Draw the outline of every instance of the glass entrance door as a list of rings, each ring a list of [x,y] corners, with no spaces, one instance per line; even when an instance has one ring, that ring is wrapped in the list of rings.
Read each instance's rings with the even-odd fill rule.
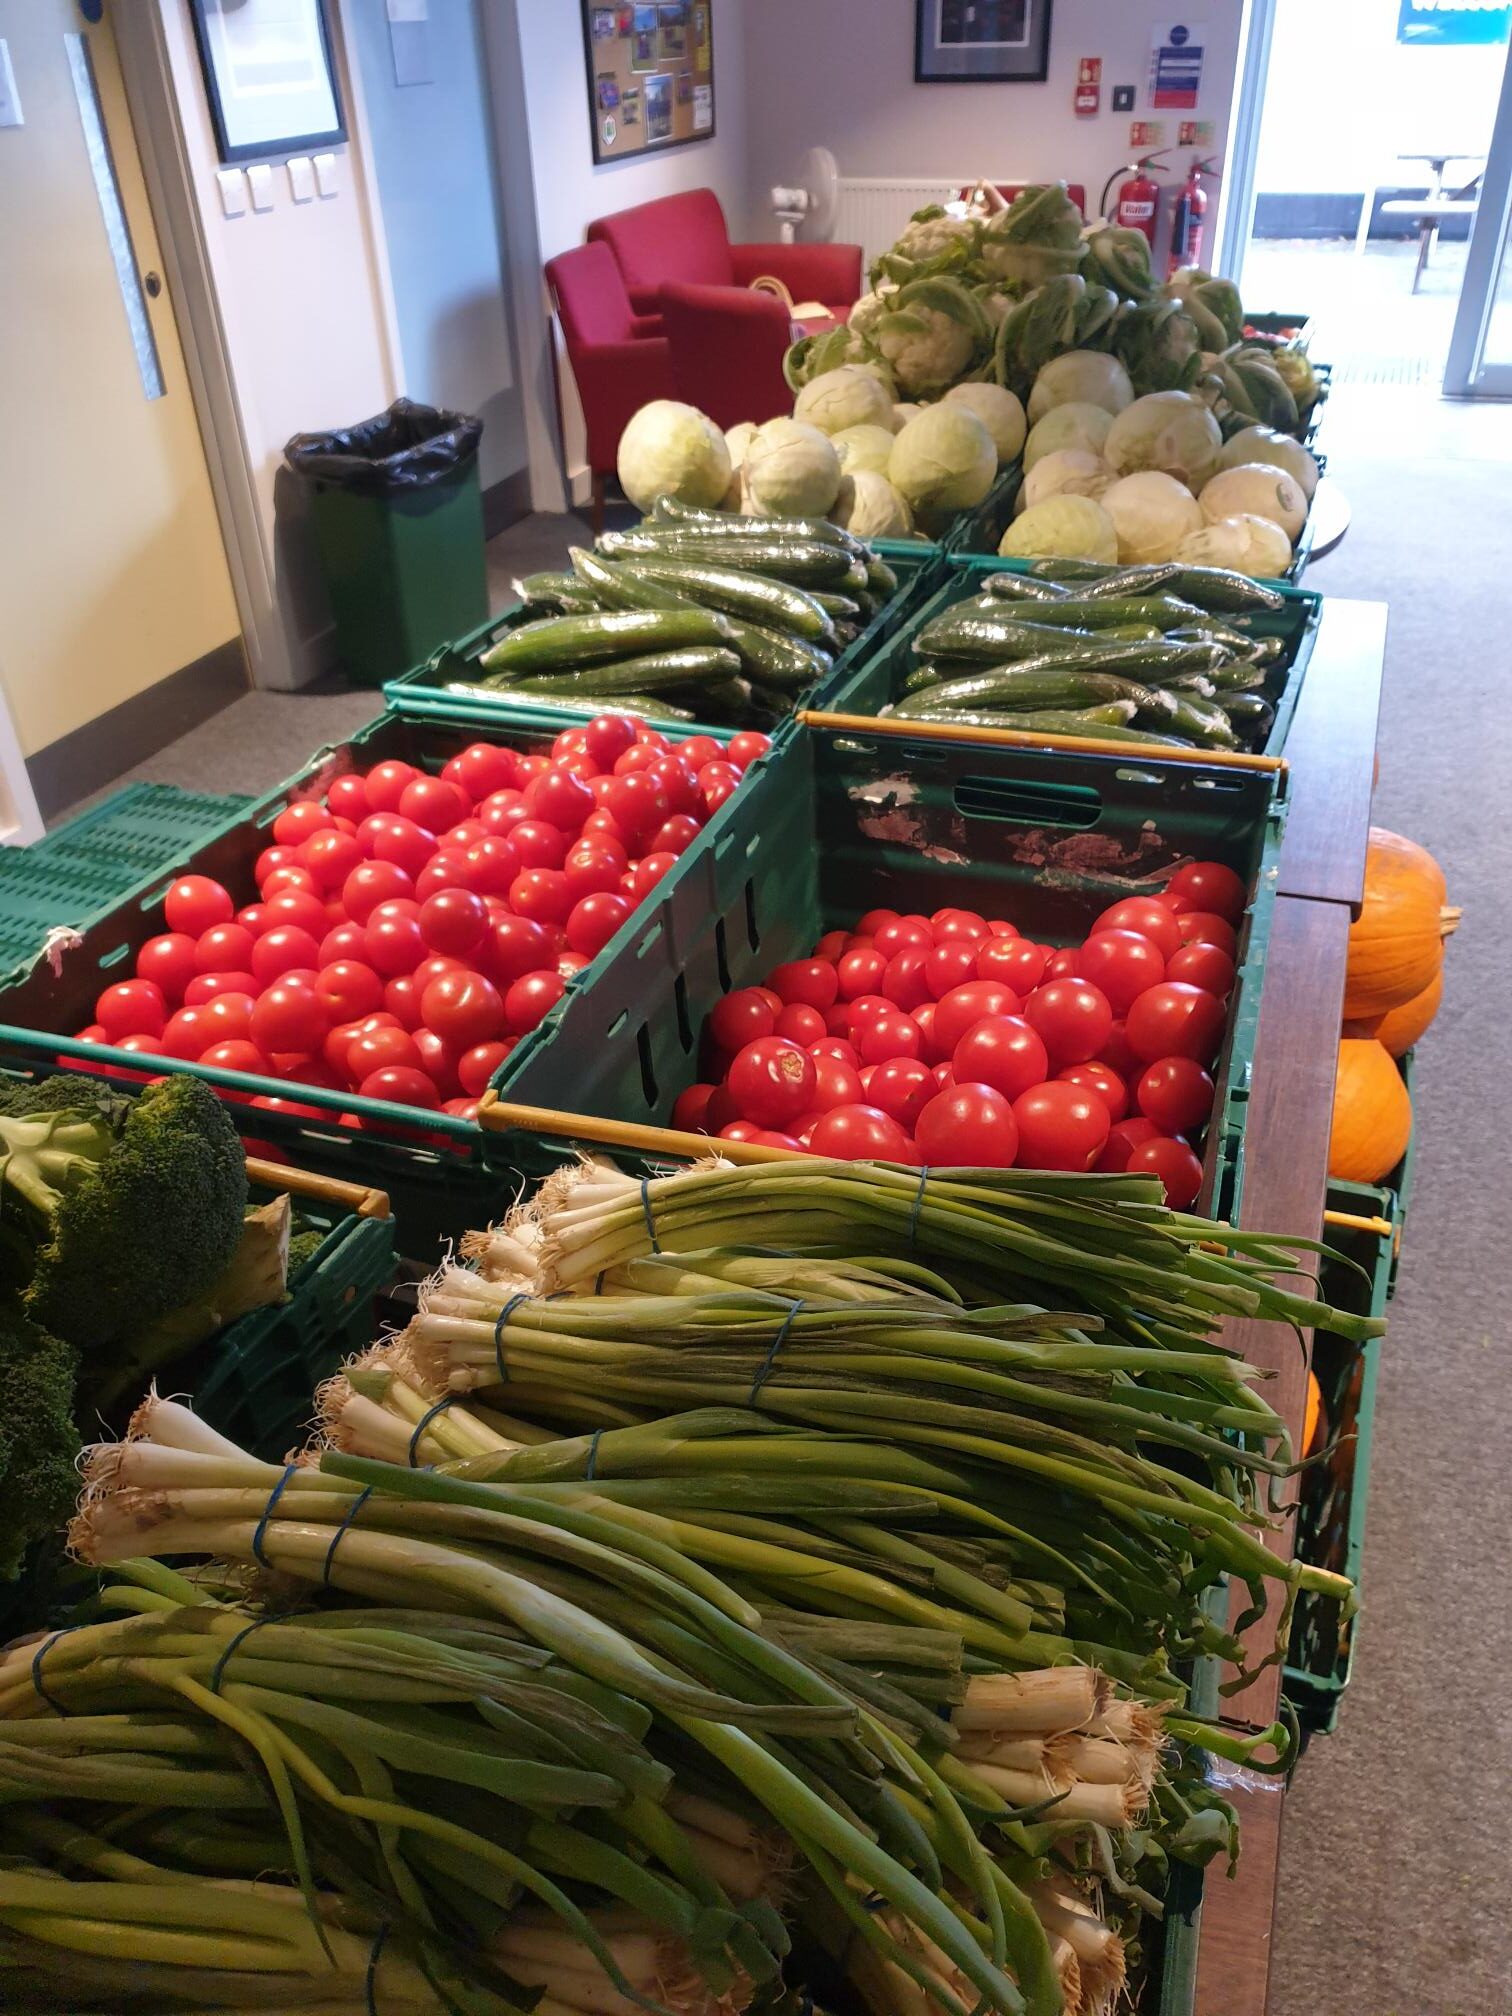
[[[1459,306],[1448,353],[1443,390],[1452,396],[1512,398],[1512,63],[1510,59],[1503,80],[1499,107],[1468,253]]]

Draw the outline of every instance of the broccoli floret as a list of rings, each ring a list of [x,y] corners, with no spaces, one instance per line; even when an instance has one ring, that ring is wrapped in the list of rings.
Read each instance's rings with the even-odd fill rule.
[[[73,1416],[76,1353],[57,1338],[30,1322],[13,1303],[0,1304],[0,1495],[0,1580],[14,1580],[30,1542],[61,1527],[71,1514],[79,1489],[75,1465],[81,1447]]]
[[[301,1270],[312,1261],[325,1241],[328,1233],[316,1226],[301,1226],[290,1238],[287,1269],[287,1278],[291,1282]]]
[[[239,1244],[247,1195],[244,1153],[228,1113],[208,1085],[178,1074],[128,1100],[88,1077],[64,1076],[11,1091],[0,1102],[0,1211],[34,1240],[35,1266],[24,1296],[27,1314],[85,1353],[96,1352],[201,1294],[215,1281]]]

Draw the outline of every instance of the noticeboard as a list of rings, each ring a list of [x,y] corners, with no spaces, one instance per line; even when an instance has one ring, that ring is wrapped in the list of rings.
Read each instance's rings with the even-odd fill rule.
[[[713,0],[635,0],[635,4],[602,5],[596,0],[584,0],[583,19],[595,164],[601,164],[661,148],[712,138],[715,131],[713,52]]]

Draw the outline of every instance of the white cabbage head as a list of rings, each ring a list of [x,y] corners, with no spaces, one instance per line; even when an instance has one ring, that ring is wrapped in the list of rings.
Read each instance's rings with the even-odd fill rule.
[[[998,458],[991,434],[975,414],[950,401],[923,408],[896,436],[887,477],[916,514],[938,519],[972,507],[984,500],[997,475]]]
[[[1114,524],[1100,503],[1090,498],[1064,492],[1026,510],[1010,526],[999,545],[999,553],[1006,557],[1046,557],[1083,558],[1113,565],[1120,557]]]
[[[830,436],[844,473],[851,474],[863,469],[886,475],[895,438],[890,425],[892,409],[888,407],[888,421],[878,425],[866,424],[848,428]]]
[[[1040,458],[1025,479],[1021,494],[1026,509],[1059,494],[1076,494],[1099,499],[1114,480],[1112,472],[1104,460],[1082,449],[1058,450]]]
[[[758,512],[781,516],[825,516],[839,493],[841,478],[840,461],[828,437],[815,427],[790,418],[780,417],[761,425],[749,443],[744,467],[745,493]]]
[[[1300,485],[1283,469],[1263,463],[1247,463],[1220,471],[1200,490],[1202,516],[1210,522],[1238,514],[1253,514],[1274,521],[1294,543],[1307,518],[1308,500]]]
[[[1005,388],[985,382],[970,382],[955,386],[945,394],[946,402],[959,404],[975,414],[987,428],[994,441],[1000,467],[1018,458],[1024,446],[1027,426],[1024,407],[1016,395]]]
[[[1080,449],[1100,456],[1114,418],[1105,408],[1085,402],[1069,402],[1053,408],[1031,427],[1024,446],[1023,459],[1026,472],[1043,456],[1063,449]]]
[[[839,497],[830,514],[834,521],[862,539],[899,539],[909,537],[913,530],[913,517],[908,503],[883,474],[867,469],[858,469],[843,476]]]
[[[1073,402],[1097,405],[1114,416],[1134,402],[1135,393],[1127,371],[1118,358],[1100,352],[1072,350],[1048,361],[1037,374],[1029,397],[1028,414],[1031,425],[1057,406]]]
[[[1115,525],[1118,543],[1118,559],[1125,563],[1146,563],[1172,559],[1184,539],[1201,526],[1204,517],[1195,497],[1178,479],[1162,471],[1147,470],[1123,476],[1104,492],[1100,502]]]
[[[1258,577],[1281,578],[1292,560],[1292,546],[1283,530],[1272,521],[1252,514],[1237,514],[1207,524],[1184,539],[1173,557],[1184,565],[1225,568]]]
[[[1101,452],[1119,475],[1158,470],[1174,477],[1196,494],[1216,471],[1223,435],[1207,406],[1190,394],[1173,391],[1148,394],[1134,401],[1113,419]]]
[[[731,485],[732,465],[724,435],[711,419],[692,406],[673,400],[656,400],[637,410],[622,433],[617,454],[617,473],[623,491],[640,512],[648,512],[659,497],[671,497],[688,504],[709,507],[721,505]]]
[[[794,418],[813,426],[830,436],[850,427],[867,424],[886,425],[891,418],[891,394],[875,373],[855,364],[846,364],[815,377],[798,392],[794,407]]]
[[[1309,500],[1314,495],[1320,476],[1319,465],[1308,449],[1294,438],[1267,427],[1257,425],[1243,429],[1225,442],[1219,457],[1219,470],[1254,463],[1266,464],[1285,470],[1299,485]]]

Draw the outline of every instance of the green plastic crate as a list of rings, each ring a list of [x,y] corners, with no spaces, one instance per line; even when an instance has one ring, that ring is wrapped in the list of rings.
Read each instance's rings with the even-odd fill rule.
[[[1281,822],[1268,773],[1026,749],[973,749],[945,742],[816,731],[796,739],[723,809],[724,827],[702,854],[686,856],[655,894],[626,948],[522,1046],[504,1100],[539,1108],[664,1129],[677,1094],[696,1078],[698,1041],[706,1016],[725,990],[759,982],[777,962],[807,955],[822,932],[881,904],[925,911],[947,901],[1005,915],[1039,941],[1077,939],[1108,903],[1160,884],[1179,862],[1192,856],[1225,860],[1241,874],[1252,894],[1209,1139],[1208,1193],[1220,1216],[1231,1214],[1242,1178],[1243,1133],[1263,962],[1270,929]]]
[[[124,788],[27,847],[0,848],[0,971],[36,955],[54,926],[79,928],[111,907],[120,897],[203,834],[215,831],[247,799],[185,792],[173,786],[139,783]]]
[[[43,959],[18,967],[0,981],[0,1065],[29,1071],[88,1066],[141,1083],[140,1059],[106,1046],[82,1045],[63,1033],[88,1025],[102,986],[130,972],[135,949],[162,928],[161,907],[167,884],[182,871],[204,872],[251,896],[253,864],[268,840],[270,824],[288,802],[321,793],[335,775],[396,756],[434,772],[482,732],[505,734],[496,723],[486,732],[473,720],[412,719],[385,712],[346,741],[320,751],[294,776],[249,807],[237,801],[223,822],[82,929],[82,944],[63,955],[58,973]],[[259,1108],[256,1133],[305,1168],[389,1190],[403,1219],[434,1240],[453,1232],[458,1214],[498,1210],[511,1180],[476,1123],[453,1115],[366,1100],[361,1097],[154,1056],[153,1072],[189,1071],[231,1094],[282,1099],[330,1117]],[[639,933],[644,905],[588,970],[569,984],[567,1000]],[[719,832],[738,791],[687,851],[684,861],[694,860]],[[526,750],[548,746],[549,734],[513,728],[506,739]],[[499,1082],[508,1084],[524,1045],[503,1066]],[[359,1132],[340,1123],[348,1113],[373,1123]]]
[[[526,728],[552,733],[613,709],[611,701],[549,709],[507,692],[447,682],[465,681],[478,658],[525,614],[518,603],[437,653],[430,660],[385,685],[384,699],[397,713],[419,718],[470,719],[497,729]],[[831,671],[800,699],[805,706],[822,706],[841,680],[890,637],[943,570],[944,548],[923,542],[877,541],[874,549],[898,573],[900,587],[863,632],[839,655]],[[659,722],[654,724],[676,739],[698,733],[727,741],[740,730],[732,725],[693,721],[686,723]],[[774,734],[781,733],[789,724],[780,722]]]
[[[853,715],[878,715],[901,696],[907,676],[917,662],[912,642],[927,624],[955,604],[979,594],[981,581],[994,573],[1027,573],[1033,562],[957,554],[934,592],[917,605],[889,642],[854,670],[826,705],[831,712]],[[1314,592],[1274,583],[1285,596],[1285,607],[1279,612],[1258,614],[1255,620],[1256,635],[1281,637],[1288,647],[1281,661],[1269,672],[1265,692],[1276,711],[1262,747],[1265,754],[1281,754],[1310,664],[1322,615],[1322,598]],[[1005,615],[1017,609],[1032,621],[1032,605],[1004,603]],[[1144,760],[1144,750],[1130,744],[1130,757]],[[971,742],[972,730],[961,727],[961,740]]]
[[[1386,1178],[1386,1186],[1394,1200],[1394,1232],[1387,1299],[1394,1297],[1397,1291],[1405,1226],[1414,1190],[1418,1143],[1418,1129],[1414,1109],[1414,1119],[1407,1147],[1399,1166]],[[1416,1099],[1416,1059],[1414,1050],[1409,1050],[1398,1063],[1410,1097]]]
[[[1334,1445],[1327,1459],[1300,1473],[1295,1549],[1299,1559],[1346,1574],[1359,1586],[1363,1558],[1374,1418],[1382,1338],[1359,1346],[1323,1330],[1314,1332],[1311,1363],[1322,1393],[1325,1440]],[[1304,1728],[1312,1733],[1331,1733],[1353,1668],[1360,1618],[1344,1619],[1337,1601],[1303,1591],[1294,1612],[1283,1684]],[[1335,1181],[1328,1186],[1328,1209],[1383,1222],[1391,1229],[1385,1234],[1326,1226],[1325,1241],[1354,1266],[1324,1260],[1319,1291],[1333,1305],[1376,1317],[1385,1314],[1397,1230],[1396,1201],[1390,1189]]]
[[[958,516],[944,540],[947,551],[957,554],[996,554],[1000,542],[1014,515],[1014,507],[1024,474],[1021,461],[1016,460],[1000,473],[984,501],[973,509]]]

